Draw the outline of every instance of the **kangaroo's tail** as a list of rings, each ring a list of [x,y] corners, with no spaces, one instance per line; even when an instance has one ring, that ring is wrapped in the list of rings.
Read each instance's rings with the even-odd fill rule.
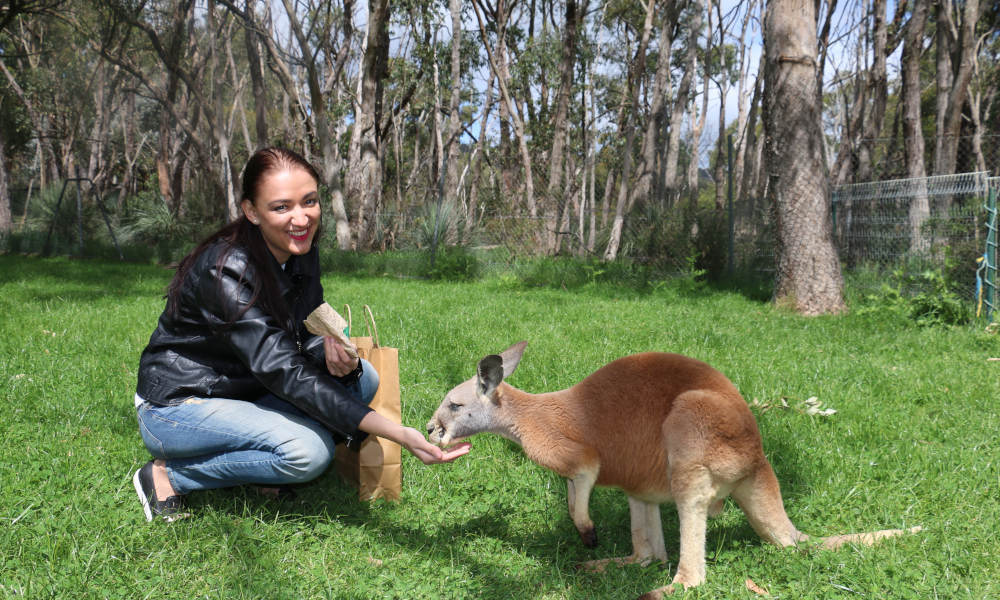
[[[788,518],[784,509],[778,482],[771,467],[766,461],[762,461],[755,472],[740,483],[732,492],[734,498],[746,514],[755,531],[765,540],[780,546],[789,546],[813,540],[825,549],[834,549],[849,543],[871,546],[884,539],[919,532],[923,528],[918,526],[907,529],[891,529],[862,533],[845,534],[819,538],[812,538],[797,530]]]
[[[820,546],[825,549],[835,549],[845,544],[856,544],[870,546],[874,545],[884,539],[890,538],[907,534],[915,534],[922,530],[922,526],[916,526],[908,529],[891,529],[862,533],[858,533],[838,535],[819,538]]]

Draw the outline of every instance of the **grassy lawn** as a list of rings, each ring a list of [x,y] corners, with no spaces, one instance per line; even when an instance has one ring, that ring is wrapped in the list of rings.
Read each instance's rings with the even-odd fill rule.
[[[401,503],[360,503],[333,471],[302,489],[294,502],[267,500],[241,489],[204,492],[188,498],[194,517],[173,524],[145,522],[129,477],[148,457],[139,437],[132,402],[138,358],[163,307],[162,294],[171,272],[154,266],[0,256],[0,534],[0,598],[538,598],[632,598],[669,581],[675,566],[611,568],[601,575],[577,571],[579,562],[631,552],[627,503],[619,490],[596,490],[591,506],[601,543],[594,551],[583,547],[567,514],[564,481],[528,461],[516,446],[495,436],[474,437],[472,453],[452,465],[428,467],[404,452],[404,495]],[[781,482],[788,514],[800,530],[813,535],[924,525],[924,532],[868,548],[847,547],[837,551],[783,550],[762,544],[734,504],[708,526],[708,583],[684,595],[690,598],[753,598],[744,583],[749,578],[778,598],[1000,598],[1000,483],[997,436],[1000,431],[1000,361],[1000,337],[972,327],[920,327],[886,312],[805,319],[732,291],[689,291],[676,284],[639,291],[608,286],[567,291],[519,286],[507,279],[454,283],[329,275],[323,281],[331,305],[373,306],[383,341],[400,349],[404,422],[421,429],[449,387],[471,376],[477,359],[524,338],[530,343],[511,384],[532,392],[565,388],[611,359],[642,350],[681,352],[707,361],[726,373],[755,407],[767,452]],[[677,512],[667,504],[662,509],[668,555],[677,559]],[[813,395],[837,413],[829,416],[808,415],[799,407]]]

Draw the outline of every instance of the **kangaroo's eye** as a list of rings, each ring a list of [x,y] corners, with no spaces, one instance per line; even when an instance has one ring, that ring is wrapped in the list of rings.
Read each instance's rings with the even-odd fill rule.
[[[449,409],[452,411],[456,411],[460,409],[461,407],[462,406],[454,402],[449,402]]]

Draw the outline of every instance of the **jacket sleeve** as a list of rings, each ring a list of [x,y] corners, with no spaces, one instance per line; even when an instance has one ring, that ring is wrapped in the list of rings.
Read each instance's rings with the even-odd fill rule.
[[[254,292],[252,268],[241,277],[242,266],[227,260],[221,270],[213,265],[209,271],[211,276],[221,284],[209,283],[197,286],[198,304],[201,308],[203,318],[212,325],[217,335],[226,341],[234,354],[267,389],[317,420],[333,432],[348,440],[365,437],[358,429],[359,422],[372,410],[366,405],[355,399],[339,381],[301,352],[293,336],[280,326],[276,319],[255,304],[232,322],[227,319],[245,309]]]

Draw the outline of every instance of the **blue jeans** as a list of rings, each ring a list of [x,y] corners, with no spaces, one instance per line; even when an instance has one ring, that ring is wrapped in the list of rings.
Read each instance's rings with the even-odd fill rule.
[[[289,403],[271,394],[253,402],[235,399],[192,398],[179,405],[166,407],[143,402],[137,410],[140,432],[145,445],[155,458],[165,460],[168,477],[175,491],[183,495],[192,491],[250,484],[274,486],[307,482],[321,475],[332,461],[335,444],[330,432],[319,423]],[[367,405],[372,401],[379,384],[378,374],[370,363],[363,360],[363,373],[359,381],[348,386],[348,390]]]

